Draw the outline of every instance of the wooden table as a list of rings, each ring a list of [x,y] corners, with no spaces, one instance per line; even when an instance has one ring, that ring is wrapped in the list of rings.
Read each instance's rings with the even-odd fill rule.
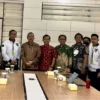
[[[8,75],[11,77],[8,77],[8,84],[6,85],[0,85],[0,100],[25,100],[24,97],[24,91],[23,80],[23,76],[21,71],[17,71],[13,74]]]
[[[78,87],[78,90],[76,91],[70,91],[67,86],[68,86],[66,82],[62,82],[63,86],[62,87],[58,86],[57,80],[56,82],[53,78],[53,77],[48,76],[43,72],[35,72],[43,88],[45,93],[47,96],[49,100],[100,100],[100,92],[95,89],[92,87],[89,89],[84,88],[86,87]],[[25,96],[23,82],[23,74],[24,72],[27,73],[34,73],[34,72],[30,72],[15,71],[15,73],[14,74],[10,74],[10,76],[8,80],[8,84],[6,85],[0,85],[0,100],[25,100]],[[80,80],[79,80],[79,81],[83,82]]]

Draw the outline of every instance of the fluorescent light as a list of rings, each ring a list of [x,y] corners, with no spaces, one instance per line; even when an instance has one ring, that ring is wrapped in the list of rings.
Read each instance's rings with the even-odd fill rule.
[[[64,3],[66,0],[57,0],[61,3],[43,3],[42,19],[47,20],[69,20],[73,21],[71,20],[78,21],[83,21],[96,22],[100,22],[100,6],[93,5],[89,6],[91,5],[72,5]]]

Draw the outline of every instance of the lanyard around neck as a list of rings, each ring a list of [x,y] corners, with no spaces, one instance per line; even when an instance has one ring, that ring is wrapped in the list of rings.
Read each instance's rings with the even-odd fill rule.
[[[94,51],[95,47],[92,47],[92,50],[91,59],[93,59]]]

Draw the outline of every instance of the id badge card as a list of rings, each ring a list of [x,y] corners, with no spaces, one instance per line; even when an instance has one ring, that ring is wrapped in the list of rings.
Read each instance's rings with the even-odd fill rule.
[[[14,50],[12,50],[12,54],[14,57]]]
[[[90,63],[93,64],[93,59],[91,59]]]

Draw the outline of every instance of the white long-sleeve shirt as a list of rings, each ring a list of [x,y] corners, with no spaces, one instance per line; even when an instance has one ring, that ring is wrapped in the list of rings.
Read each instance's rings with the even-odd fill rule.
[[[20,47],[20,43],[16,41],[13,43],[12,41],[8,40],[6,40],[2,45],[2,53],[3,59],[4,61],[15,60],[20,58],[20,50],[21,52]]]
[[[100,45],[94,46],[90,45],[89,48],[89,52],[88,63],[88,67],[90,71],[95,72],[96,72],[97,69],[100,69]],[[91,62],[92,59],[92,64]]]

